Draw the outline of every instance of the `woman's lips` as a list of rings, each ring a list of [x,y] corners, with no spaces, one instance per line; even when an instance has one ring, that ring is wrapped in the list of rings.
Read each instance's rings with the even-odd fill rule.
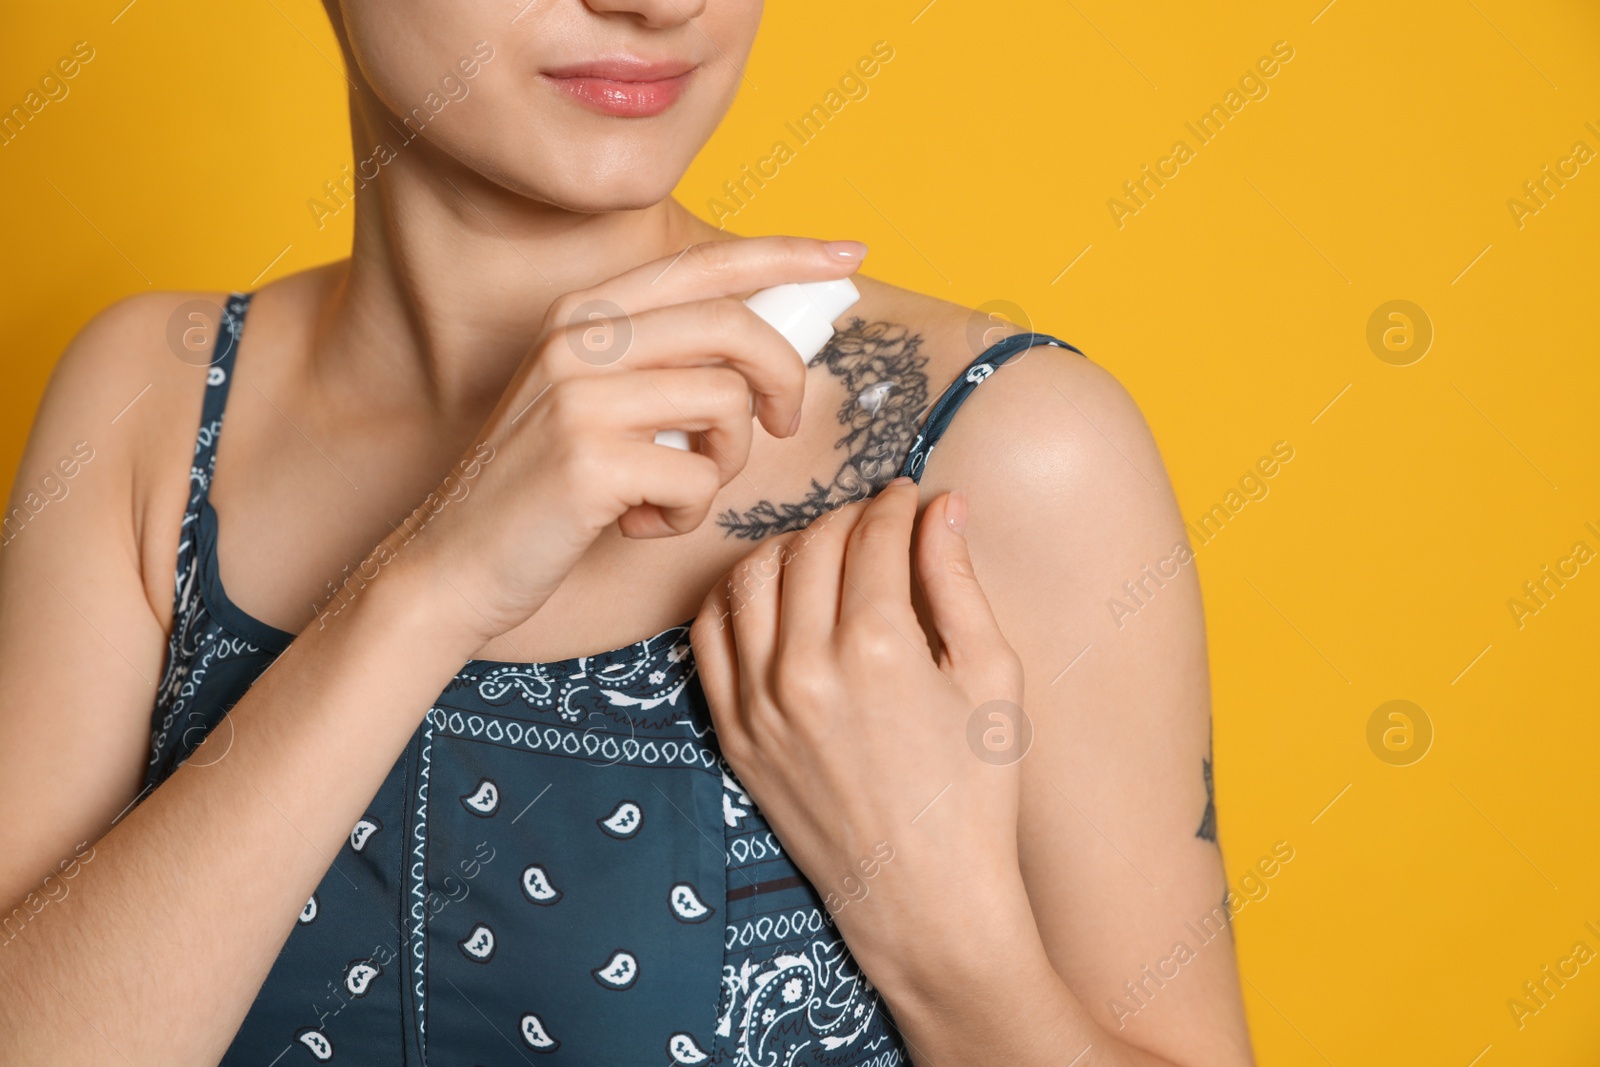
[[[653,62],[622,57],[580,64],[543,72],[541,76],[589,107],[604,114],[625,117],[649,117],[663,113],[677,101],[697,65],[678,62]]]

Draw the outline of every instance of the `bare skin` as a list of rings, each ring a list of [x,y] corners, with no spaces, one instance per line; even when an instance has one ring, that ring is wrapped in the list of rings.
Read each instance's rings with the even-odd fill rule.
[[[665,195],[730,98],[760,12],[732,1],[572,0],[541,14],[538,31],[553,40],[705,53],[705,92],[680,103],[679,127],[629,136],[609,174],[492,159],[505,72],[528,39],[496,27],[507,62],[484,69],[481,114],[409,147],[359,199],[352,259],[270,283],[257,296],[242,339],[215,482],[222,574],[232,599],[256,618],[301,635],[187,765],[135,807],[147,755],[150,709],[172,619],[172,578],[205,373],[168,350],[167,321],[183,301],[224,294],[156,293],[118,303],[88,325],[63,357],[33,430],[12,502],[81,440],[95,449],[65,498],[40,514],[0,552],[0,900],[19,903],[86,842],[69,896],[34,913],[0,951],[0,1020],[17,1063],[214,1063],[229,1043],[296,915],[434,697],[467,657],[536,662],[618,647],[691,617],[749,551],[766,504],[800,503],[839,471],[846,377],[818,367],[795,375],[792,350],[732,299],[771,283],[854,274],[861,264],[810,241],[737,241],[697,220]],[[939,914],[940,868],[930,849],[911,849],[876,928],[850,940],[923,1062],[960,1063],[978,1046],[1009,1062],[1134,1064],[1250,1063],[1230,940],[1212,942],[1126,1021],[1106,1008],[1222,898],[1223,872],[1216,844],[1195,834],[1205,808],[1209,702],[1198,586],[1190,565],[1119,629],[1104,603],[1185,536],[1155,445],[1136,407],[1108,373],[1070,353],[1038,348],[982,386],[952,425],[914,495],[944,515],[950,488],[965,491],[970,562],[1015,665],[1036,737],[1015,772],[1015,805],[965,805],[961,834],[1002,845],[949,858],[994,873],[988,920],[917,939],[907,924]],[[855,275],[864,300],[847,316],[918,339],[898,374],[933,397],[973,358],[969,310]],[[334,581],[374,550],[458,460],[486,440],[497,449],[465,505],[448,512],[326,627],[317,619]],[[410,68],[432,74],[442,57],[362,48],[375,22],[425,16],[346,3],[362,89],[353,109],[359,147]],[[574,360],[566,331],[576,292],[613,295],[641,327],[627,358],[606,369]],[[703,455],[661,454],[649,432],[673,421],[712,435]],[[560,111],[547,127],[568,138],[610,136],[611,127]],[[478,26],[453,26],[403,37],[473,40]],[[487,19],[490,5],[460,4],[448,17]],[[830,846],[813,846],[820,890]],[[892,749],[847,758],[894,761]]]

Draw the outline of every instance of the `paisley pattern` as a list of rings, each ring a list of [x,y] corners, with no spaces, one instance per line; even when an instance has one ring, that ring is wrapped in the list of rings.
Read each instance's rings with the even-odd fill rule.
[[[805,879],[720,754],[683,624],[611,652],[548,663],[468,662],[439,696],[300,914],[223,1063],[474,1064],[498,1062],[730,1065],[734,1067],[888,1067],[909,1062],[891,1019]],[[153,711],[147,790],[164,781],[293,639],[232,605],[216,571],[216,516],[207,500],[233,362],[250,296],[230,295],[208,383],[178,556],[168,657]],[[1018,348],[1013,338],[992,350],[936,404],[907,466],[918,472],[957,402]]]

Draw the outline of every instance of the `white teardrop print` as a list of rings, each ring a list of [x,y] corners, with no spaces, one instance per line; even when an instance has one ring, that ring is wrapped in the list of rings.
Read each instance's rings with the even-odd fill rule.
[[[673,884],[669,892],[669,902],[674,916],[681,921],[687,923],[699,923],[710,917],[716,910],[703,902],[694,886],[686,882]]]
[[[458,944],[465,955],[478,962],[487,962],[493,957],[496,947],[496,940],[493,930],[487,925],[481,923],[474,927],[471,933]]]
[[[522,1016],[520,1022],[520,1031],[523,1039],[529,1047],[542,1052],[551,1052],[559,1048],[560,1042],[548,1034],[542,1021],[536,1014],[529,1013]]]
[[[473,793],[461,797],[461,802],[466,809],[476,815],[486,817],[493,815],[499,807],[500,795],[497,785],[492,780],[482,779]]]
[[[372,981],[382,973],[382,968],[370,959],[353,960],[347,967],[344,982],[347,991],[354,997],[364,997],[370,989]]]
[[[625,839],[633,837],[642,826],[642,808],[636,802],[626,800],[619,802],[611,814],[597,821],[602,830],[614,838]]]
[[[639,965],[637,959],[632,954],[622,950],[617,950],[605,965],[591,972],[597,981],[606,988],[621,990],[629,989],[637,980],[639,973]]]
[[[742,820],[750,815],[751,801],[741,785],[731,777],[727,770],[722,770],[723,796],[722,794],[722,805],[725,827],[736,828]]]
[[[383,828],[381,822],[374,817],[368,816],[359,821],[350,834],[350,844],[353,850],[357,852],[363,851],[371,836]]]
[[[547,906],[552,905],[559,901],[564,894],[550,883],[548,876],[541,866],[531,865],[523,870],[521,883],[524,894],[533,903]]]
[[[305,1046],[318,1061],[329,1061],[333,1056],[333,1048],[327,1037],[321,1031],[311,1028],[304,1028],[296,1033],[295,1040]]]
[[[297,921],[301,924],[306,924],[315,920],[320,909],[319,900],[314,892],[299,915]]]
[[[699,1065],[709,1061],[709,1056],[700,1048],[691,1035],[684,1033],[675,1033],[669,1038],[668,1051],[673,1063],[683,1065]]]

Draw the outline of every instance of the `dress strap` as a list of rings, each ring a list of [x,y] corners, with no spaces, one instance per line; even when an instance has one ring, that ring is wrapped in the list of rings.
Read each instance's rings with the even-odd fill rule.
[[[180,589],[197,547],[197,531],[202,510],[207,501],[216,461],[219,437],[244,321],[253,293],[233,292],[228,296],[216,327],[216,337],[207,371],[207,383],[190,472],[190,493],[183,521],[183,536],[180,544],[178,573]]]
[[[946,389],[930,409],[899,473],[919,481],[931,452],[951,422],[957,410],[973,391],[999,367],[1014,356],[1033,347],[1042,345],[1067,349],[1080,355],[1085,355],[1074,346],[1047,334],[1029,332],[1013,335],[1003,339],[980,354]]]
[[[216,327],[216,338],[209,364],[201,418],[190,471],[190,493],[183,518],[175,568],[173,622],[168,638],[168,653],[154,713],[151,764],[158,760],[164,732],[171,729],[177,714],[177,702],[201,641],[206,638],[206,611],[202,595],[202,563],[214,549],[214,539],[205,541],[203,515],[208,506],[208,497],[217,455],[217,444],[245,315],[253,294],[232,292],[227,299]]]
[[[208,490],[215,463],[222,420],[233,376],[234,365],[244,320],[254,293],[233,292],[228,296],[219,321],[211,359],[207,369],[207,384],[193,464],[201,497]]]

